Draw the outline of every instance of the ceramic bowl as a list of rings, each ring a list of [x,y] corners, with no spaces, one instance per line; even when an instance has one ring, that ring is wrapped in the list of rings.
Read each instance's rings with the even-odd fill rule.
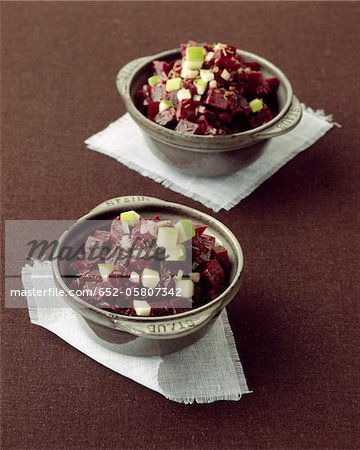
[[[280,69],[268,60],[250,52],[238,50],[238,54],[248,61],[256,61],[261,65],[262,71],[266,77],[278,77],[280,81],[278,92],[278,98],[279,112],[271,121],[259,127],[246,131],[223,136],[213,136],[191,135],[183,133],[163,127],[150,120],[139,111],[134,102],[134,94],[147,80],[151,73],[152,60],[164,60],[169,61],[181,57],[180,49],[173,49],[155,55],[143,57],[130,62],[119,71],[116,82],[118,90],[124,102],[129,113],[141,130],[152,152],[160,159],[179,170],[192,175],[205,176],[218,176],[227,175],[249,164],[261,155],[265,151],[270,140],[293,129],[300,121],[302,114],[302,109],[298,99],[294,96],[292,87],[288,79]]]
[[[209,215],[192,208],[180,204],[167,202],[156,198],[141,196],[127,196],[108,200],[98,206],[77,221],[61,235],[52,265],[54,278],[58,288],[65,291],[65,301],[82,317],[81,323],[94,339],[110,349],[129,355],[144,356],[163,355],[179,350],[195,342],[207,333],[220,313],[236,296],[239,290],[241,277],[243,269],[243,255],[239,242],[232,232],[222,223]],[[69,273],[68,262],[58,257],[64,247],[78,248],[79,244],[97,228],[97,220],[112,219],[122,211],[132,209],[147,217],[158,215],[163,218],[172,219],[190,219],[198,223],[207,225],[207,230],[223,245],[227,248],[232,266],[229,284],[225,291],[215,299],[200,307],[186,312],[170,316],[150,317],[126,316],[112,313],[93,306],[75,295],[69,288],[65,276]],[[94,224],[91,229],[92,220]]]

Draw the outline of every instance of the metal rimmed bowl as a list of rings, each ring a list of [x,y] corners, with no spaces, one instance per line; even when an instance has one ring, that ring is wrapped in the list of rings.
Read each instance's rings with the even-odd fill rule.
[[[77,221],[63,233],[59,240],[52,264],[54,278],[58,288],[65,292],[64,300],[82,317],[81,322],[92,338],[108,348],[125,354],[137,356],[150,356],[167,354],[181,349],[195,342],[207,333],[221,312],[236,296],[239,290],[243,266],[243,255],[239,242],[232,232],[222,223],[209,215],[192,208],[180,204],[167,202],[156,198],[141,196],[126,196],[108,200],[102,203]],[[229,257],[232,266],[229,285],[217,298],[202,306],[186,312],[170,316],[154,317],[148,317],[126,316],[109,312],[93,306],[71,292],[65,276],[68,272],[68,262],[57,258],[65,247],[76,248],[91,232],[91,221],[94,221],[94,230],[98,220],[113,219],[120,212],[131,209],[135,210],[146,217],[158,215],[167,219],[191,219],[201,224],[207,225],[209,232],[223,245],[228,249]]]
[[[245,60],[258,62],[265,77],[278,77],[280,81],[277,97],[279,107],[278,114],[269,122],[259,127],[239,133],[222,136],[213,136],[191,135],[183,133],[160,126],[143,115],[138,109],[134,101],[134,95],[141,86],[147,82],[147,78],[151,75],[151,69],[152,61],[157,60],[171,61],[181,57],[180,49],[171,49],[155,55],[143,57],[130,62],[119,71],[116,81],[117,87],[129,113],[141,130],[152,152],[160,159],[179,170],[192,175],[205,176],[218,176],[227,175],[247,165],[256,159],[264,152],[271,139],[288,132],[298,124],[302,115],[302,109],[298,99],[294,96],[291,84],[286,76],[279,68],[269,61],[255,54],[241,50],[236,50]]]

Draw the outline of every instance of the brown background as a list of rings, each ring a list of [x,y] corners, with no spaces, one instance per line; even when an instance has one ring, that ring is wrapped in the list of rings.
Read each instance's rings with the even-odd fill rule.
[[[131,59],[170,48],[187,39],[230,42],[271,59],[287,73],[299,98],[315,108],[322,107],[344,126],[327,134],[321,141],[289,163],[236,208],[216,215],[240,238],[246,257],[246,270],[241,297],[229,309],[230,320],[252,394],[239,401],[189,406],[179,405],[99,365],[43,329],[30,325],[26,310],[2,310],[2,448],[216,448],[360,448],[356,433],[358,378],[358,292],[357,282],[359,198],[359,87],[358,32],[359,3],[302,3],[176,2],[2,3],[2,213],[4,219],[74,219],[105,199],[131,193],[152,195],[184,203],[208,212],[206,208],[147,179],[104,156],[86,150],[83,141],[125,112],[113,82],[119,68]]]

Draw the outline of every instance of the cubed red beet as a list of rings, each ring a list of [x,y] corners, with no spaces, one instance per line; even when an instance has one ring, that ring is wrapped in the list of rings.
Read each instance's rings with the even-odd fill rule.
[[[225,279],[225,275],[223,270],[220,264],[217,259],[211,259],[207,264],[205,269],[201,274],[213,288],[217,289],[224,283]]]
[[[228,106],[228,102],[225,96],[225,89],[219,88],[220,89],[216,88],[214,89],[210,89],[208,93],[207,97],[204,103],[215,108],[226,110]]]
[[[150,120],[153,120],[158,113],[159,111],[159,102],[155,102],[151,101],[148,105],[147,116]]]
[[[230,263],[227,249],[225,247],[221,246],[215,246],[213,249],[213,255],[217,260],[226,273],[230,268]]]

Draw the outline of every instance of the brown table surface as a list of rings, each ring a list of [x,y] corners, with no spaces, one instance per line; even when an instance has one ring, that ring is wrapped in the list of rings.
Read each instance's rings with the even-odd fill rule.
[[[186,204],[210,213],[205,207],[171,191],[104,156],[86,150],[83,141],[125,112],[113,82],[119,68],[131,59],[176,46],[187,39],[230,42],[271,59],[287,73],[300,100],[333,114],[343,128],[333,130],[311,148],[294,159],[238,206],[216,215],[240,238],[247,260],[241,296],[228,310],[251,393],[239,401],[187,406],[175,403],[99,365],[42,328],[30,325],[27,310],[2,310],[2,448],[175,448],[360,448],[356,433],[358,378],[358,288],[357,284],[359,185],[359,59],[359,3],[342,3],[138,2],[40,3],[2,2],[2,219],[74,219],[105,199],[129,193],[152,195]]]

